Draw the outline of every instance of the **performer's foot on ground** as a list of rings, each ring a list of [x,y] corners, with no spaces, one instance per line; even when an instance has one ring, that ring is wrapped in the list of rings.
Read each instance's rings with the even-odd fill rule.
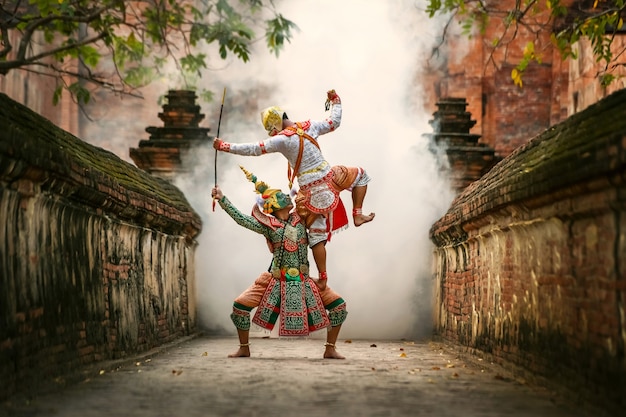
[[[345,357],[339,354],[335,348],[331,347],[327,347],[324,354],[324,359],[345,359]]]
[[[361,214],[353,216],[353,221],[355,226],[357,227],[365,223],[369,222],[373,220],[375,216],[375,213],[370,213],[369,215]]]
[[[229,358],[244,357],[250,357],[250,351],[249,347],[245,346],[247,347],[240,347],[237,351],[233,353],[228,355]]]

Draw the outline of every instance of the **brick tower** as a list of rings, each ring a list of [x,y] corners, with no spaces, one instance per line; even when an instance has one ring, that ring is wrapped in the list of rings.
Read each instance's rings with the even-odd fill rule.
[[[187,153],[195,146],[207,143],[211,138],[207,135],[210,129],[199,127],[199,123],[205,116],[200,113],[200,106],[196,104],[196,95],[194,91],[186,90],[170,90],[167,95],[167,104],[162,106],[163,111],[157,115],[164,123],[164,127],[147,127],[146,131],[151,134],[149,140],[140,140],[138,148],[130,148],[130,156],[138,167],[154,175],[169,181],[179,173],[187,172],[188,168],[184,166],[184,159]]]
[[[469,133],[470,129],[475,125],[476,121],[471,119],[471,113],[466,111],[467,103],[465,98],[448,97],[440,99],[437,103],[438,110],[433,113],[434,119],[429,121],[435,132],[431,134],[423,134],[430,139],[430,150],[436,154],[447,158],[440,158],[440,168],[451,180],[452,186],[458,193],[474,181],[480,178],[494,166],[502,158],[496,157],[494,149],[483,143],[478,143],[479,135]]]

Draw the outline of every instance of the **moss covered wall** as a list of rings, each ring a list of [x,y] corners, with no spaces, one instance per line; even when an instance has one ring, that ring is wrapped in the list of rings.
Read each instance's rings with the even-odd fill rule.
[[[580,393],[582,398],[619,410],[626,406],[626,89],[612,95],[536,137],[498,164],[486,175],[463,191],[452,204],[449,210],[431,229],[431,238],[435,244],[435,331],[448,340],[459,343],[469,350],[487,353],[496,360],[517,365]]]
[[[5,396],[101,360],[118,358],[144,351],[195,331],[194,253],[202,222],[179,189],[123,161],[111,153],[92,146],[65,132],[0,93],[0,378],[2,385],[0,396]]]

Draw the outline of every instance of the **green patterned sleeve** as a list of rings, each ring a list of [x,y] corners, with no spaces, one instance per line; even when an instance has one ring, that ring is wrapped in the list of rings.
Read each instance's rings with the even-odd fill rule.
[[[253,217],[242,213],[230,202],[226,196],[223,196],[223,198],[219,200],[219,203],[222,208],[236,223],[246,228],[255,232],[263,235],[269,239],[269,231],[267,227],[262,224]]]

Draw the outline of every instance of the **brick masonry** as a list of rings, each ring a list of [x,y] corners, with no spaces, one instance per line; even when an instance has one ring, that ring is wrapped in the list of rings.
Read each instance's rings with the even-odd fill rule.
[[[1,398],[64,375],[84,365],[107,359],[121,358],[147,350],[195,331],[194,254],[201,221],[178,188],[121,160],[110,152],[92,146],[62,130],[27,108],[0,94],[0,206],[0,362]]]
[[[626,250],[626,89],[614,94],[563,122],[552,127],[512,153],[482,178],[468,186],[455,200],[447,213],[431,227],[431,238],[436,245],[434,269],[435,293],[435,327],[438,334],[471,350],[478,350],[492,355],[497,361],[515,364],[574,390],[590,400],[623,408],[626,404]]]
[[[436,102],[443,97],[463,97],[467,99],[469,111],[478,122],[471,132],[481,136],[480,142],[494,148],[498,156],[505,157],[532,138],[550,127],[626,86],[626,56],[620,53],[626,43],[626,36],[623,32],[614,38],[612,48],[616,65],[612,70],[617,79],[607,87],[602,86],[597,75],[603,68],[603,62],[597,63],[592,55],[592,49],[587,41],[582,40],[573,46],[578,54],[579,59],[563,61],[552,45],[549,31],[539,30],[535,34],[522,25],[515,26],[515,40],[505,37],[499,48],[493,49],[493,40],[502,36],[506,11],[513,10],[517,2],[513,0],[502,0],[489,5],[504,12],[491,15],[483,34],[476,30],[470,38],[449,29],[439,52],[445,59],[433,60],[421,80],[426,92],[426,109],[436,110]],[[511,78],[511,71],[520,61],[525,44],[532,40],[542,62],[532,62],[525,71],[522,88],[515,86]],[[540,24],[548,16],[545,11],[535,17]],[[574,4],[574,0],[565,0],[562,4],[566,6]],[[544,7],[543,3],[537,3],[536,8]]]

